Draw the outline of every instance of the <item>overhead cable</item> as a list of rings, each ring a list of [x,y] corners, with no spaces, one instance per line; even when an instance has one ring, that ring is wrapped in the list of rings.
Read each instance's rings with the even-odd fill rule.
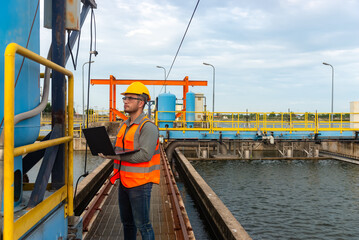
[[[184,34],[181,41],[174,58],[173,60],[170,68],[165,79],[165,83],[164,85],[166,84],[166,80],[167,80],[169,75],[170,75],[172,69],[177,57],[183,43],[186,36],[188,30],[193,18],[198,6],[200,2],[200,0],[198,0],[191,17]],[[162,87],[160,92],[162,92],[163,87]]]
[[[88,79],[87,100],[86,121],[86,125],[88,128],[89,112],[89,105],[90,89],[91,69],[92,59],[92,55],[93,53],[96,57],[98,53],[96,49],[96,25],[94,12],[92,7],[91,9],[91,13],[90,30],[90,45],[89,60],[88,75]],[[82,177],[86,177],[88,175],[87,166],[87,142],[86,142],[84,166],[84,173],[77,179],[74,194],[74,199],[75,199],[77,191],[77,189],[79,181]],[[94,30],[94,36],[95,40],[93,45],[93,28]],[[84,126],[81,127],[84,128]]]

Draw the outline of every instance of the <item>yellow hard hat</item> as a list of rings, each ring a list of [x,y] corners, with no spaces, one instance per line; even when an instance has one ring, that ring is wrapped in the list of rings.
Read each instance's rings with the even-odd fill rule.
[[[139,82],[134,82],[129,85],[125,92],[121,93],[122,95],[129,94],[136,94],[138,95],[145,94],[149,97],[148,98],[147,100],[151,100],[150,94],[148,89],[143,83]]]

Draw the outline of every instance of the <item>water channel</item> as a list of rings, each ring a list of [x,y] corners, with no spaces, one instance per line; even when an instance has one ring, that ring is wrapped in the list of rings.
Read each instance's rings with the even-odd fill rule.
[[[359,218],[359,166],[332,160],[295,160],[289,161],[257,160],[251,161],[227,160],[225,161],[192,161],[192,164],[199,173],[220,198],[246,230],[253,239],[358,239],[359,233],[357,222]],[[203,221],[198,214],[189,214],[197,220],[190,219],[197,239],[207,239],[211,238],[205,227],[195,224]],[[187,210],[196,209],[190,196],[184,187],[180,187]]]

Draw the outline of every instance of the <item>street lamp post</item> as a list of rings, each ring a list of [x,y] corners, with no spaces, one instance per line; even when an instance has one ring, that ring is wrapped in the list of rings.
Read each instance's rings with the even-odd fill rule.
[[[212,102],[213,100],[212,107],[212,111],[214,114],[215,106],[215,67],[211,64],[207,63],[203,63],[204,65],[211,66],[213,69],[213,95]]]
[[[160,66],[156,66],[157,68],[161,68],[164,69],[164,79],[166,82],[166,69],[164,67]],[[166,83],[164,87],[165,87],[165,94],[166,92]]]
[[[90,61],[92,62],[85,62],[82,66],[82,110],[83,108],[82,117],[82,128],[84,128],[85,124],[85,120],[84,116],[85,112],[84,105],[84,68],[85,64],[93,63],[95,61]]]
[[[333,122],[333,103],[334,87],[334,68],[331,64],[324,62],[322,63],[325,65],[327,65],[331,67],[332,69],[332,91],[331,102],[331,106],[332,120]]]

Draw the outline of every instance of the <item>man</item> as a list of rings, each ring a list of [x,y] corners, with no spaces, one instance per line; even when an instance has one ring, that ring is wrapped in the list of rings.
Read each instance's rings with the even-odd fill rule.
[[[105,156],[99,153],[100,157],[114,159],[114,176],[109,180],[113,183],[120,178],[119,191],[119,200],[120,214],[124,229],[124,238],[127,240],[136,240],[137,228],[139,229],[143,240],[154,239],[154,233],[149,215],[152,184],[159,184],[160,178],[160,156],[158,134],[158,128],[147,118],[143,112],[144,107],[147,101],[150,100],[150,95],[146,86],[139,82],[133,82],[123,94],[124,111],[129,114],[129,118],[120,125],[115,145],[115,151],[138,150],[137,152],[125,154],[120,157],[116,156]]]

